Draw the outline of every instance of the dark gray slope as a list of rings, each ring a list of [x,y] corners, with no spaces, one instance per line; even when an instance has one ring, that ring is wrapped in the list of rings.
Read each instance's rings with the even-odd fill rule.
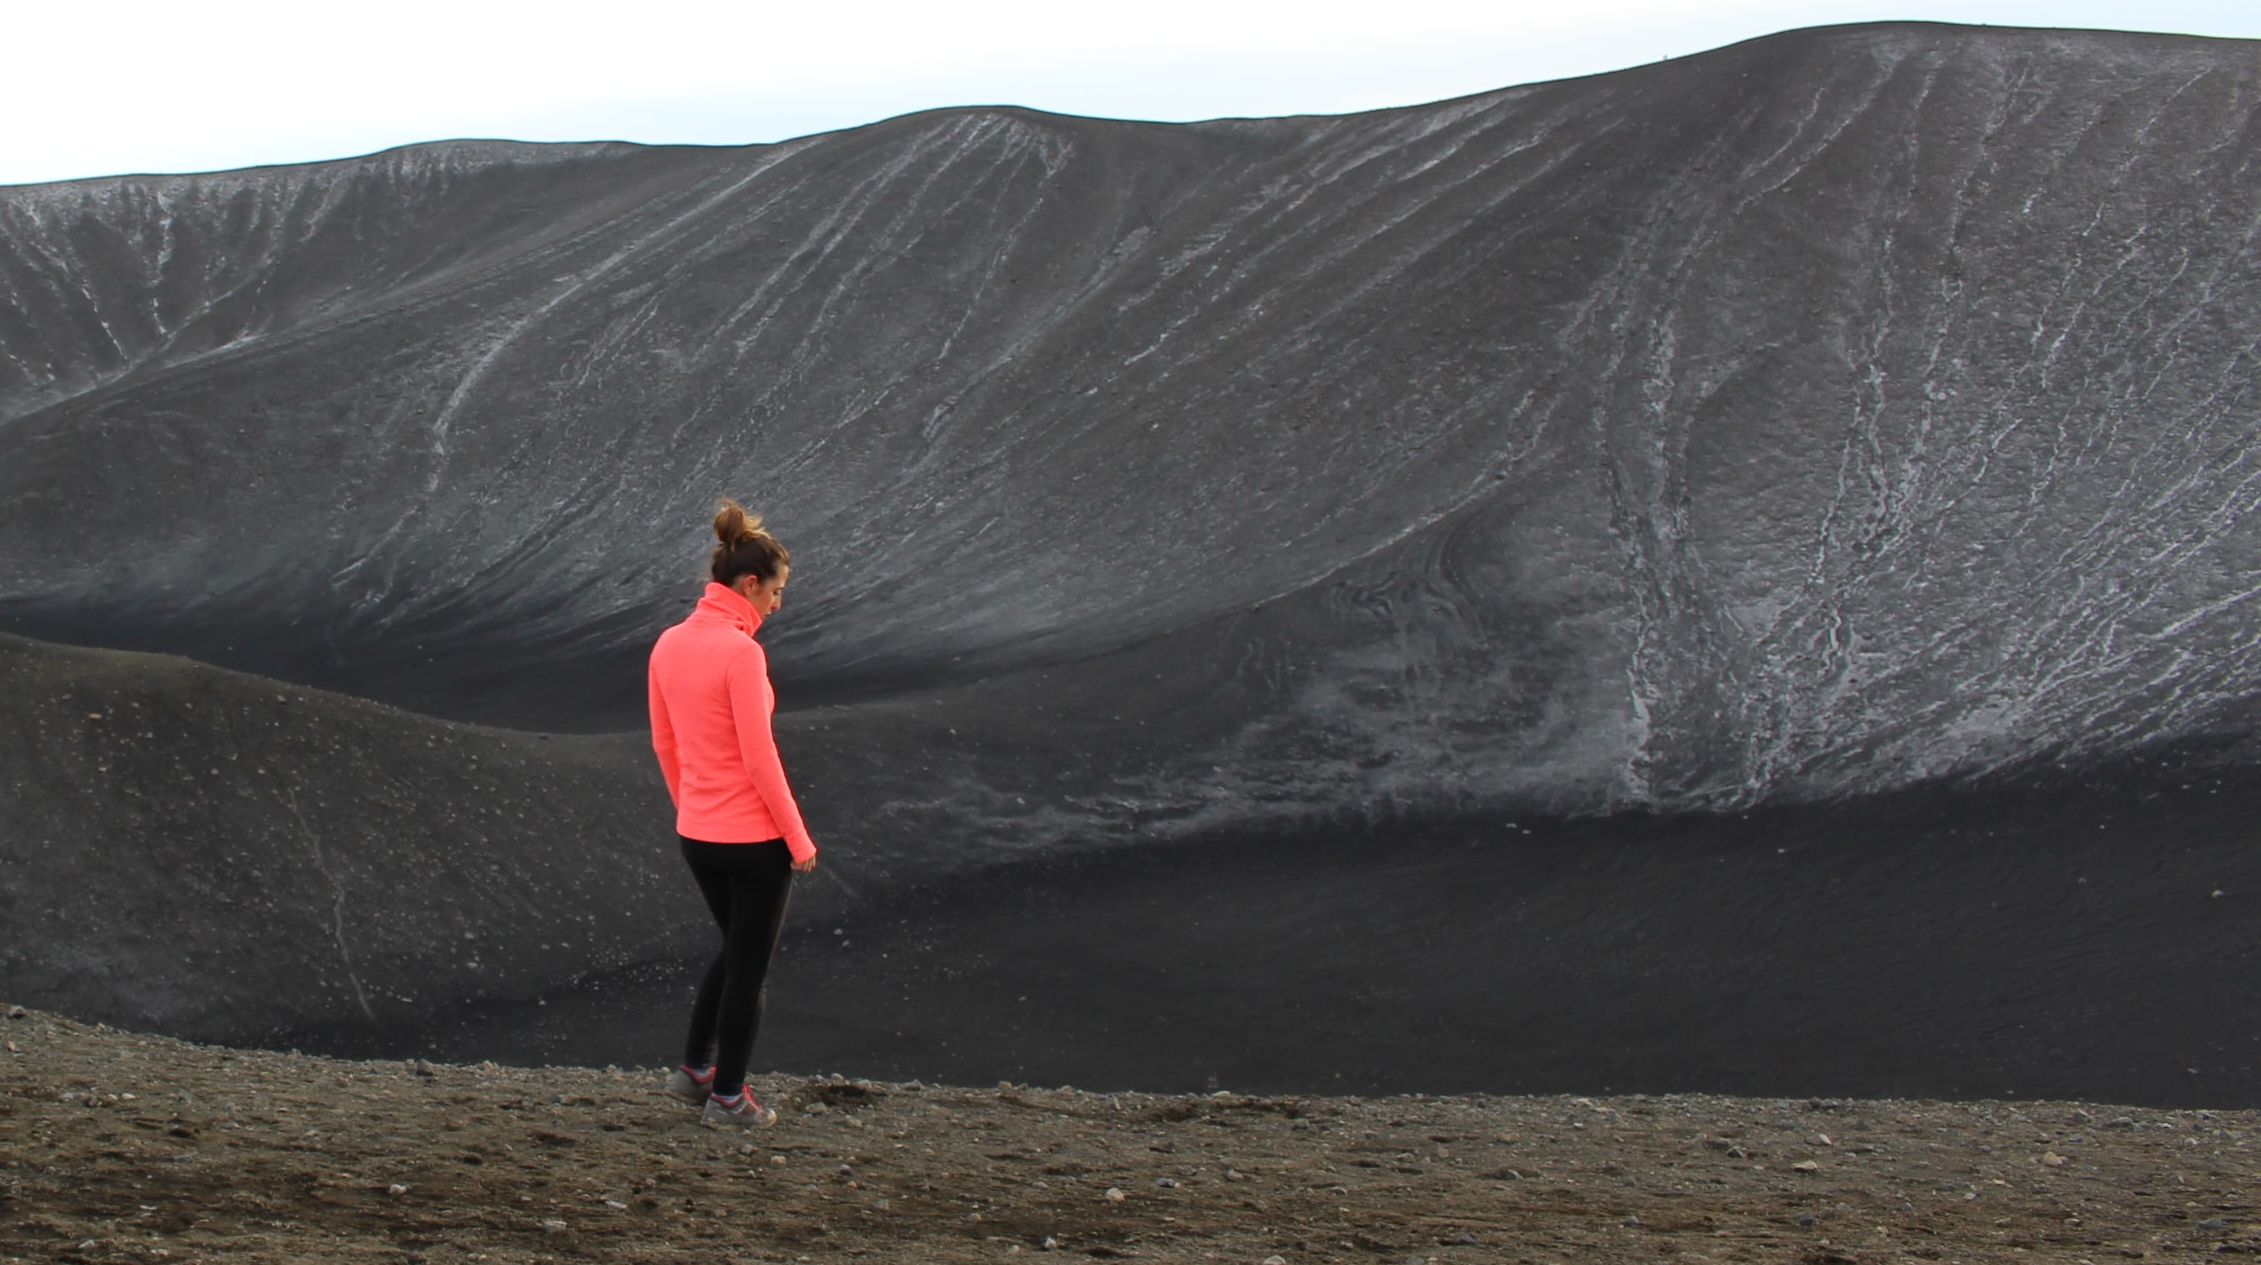
[[[2191,771],[2172,758],[2129,779],[1902,792],[1871,801],[1673,818],[1419,820],[1195,840],[1177,847],[1052,855],[1002,873],[954,879],[794,926],[773,976],[760,1060],[772,1068],[983,1084],[1003,1079],[1084,1087],[1279,1092],[1726,1092],[1761,1095],[2015,1097],[2219,1106],[2261,1103],[2261,1031],[2247,1019],[2261,1003],[2261,855],[2252,846],[2256,780]],[[319,1043],[342,1051],[594,1063],[639,1061],[650,1031],[679,1023],[695,964],[679,961],[614,972],[510,1006],[467,1006],[417,1033],[327,1033]]]
[[[0,977],[10,995],[83,1015],[191,1037],[247,1041],[292,1024],[336,1023],[414,1030],[433,1012],[485,997],[523,997],[595,967],[690,951],[702,943],[696,902],[669,865],[664,792],[615,738],[564,739],[462,726],[169,658],[65,648],[0,635],[0,866]]]
[[[1172,846],[992,852],[975,869],[957,837],[902,821],[860,834],[845,794],[821,797],[824,868],[796,888],[794,919],[773,979],[763,1065],[975,1082],[1011,1079],[1178,1090],[1211,1084],[1289,1092],[1719,1090],[1762,1093],[2024,1095],[2215,1105],[2261,1102],[2261,1037],[2245,1019],[2261,1001],[2261,853],[2250,846],[2255,780],[2188,753],[2163,753],[2120,777],[1907,792],[1860,802],[1680,818],[1407,817],[1201,834]],[[190,1037],[354,1053],[650,1065],[669,1058],[710,931],[669,847],[663,800],[637,740],[533,735],[459,725],[176,660],[0,639],[0,970],[4,998]],[[840,733],[791,722],[784,736],[813,784],[889,785],[869,770],[848,770]],[[1008,841],[1040,810],[1001,798],[985,820]]]
[[[747,151],[437,146],[326,166],[0,190],[0,621],[52,637],[173,650],[471,718],[592,727],[633,723],[639,653],[695,582],[704,505],[729,491],[770,512],[803,564],[771,645],[791,703],[883,698],[919,682],[975,682],[1012,740],[1057,753],[1183,670],[1227,692],[1226,722],[1192,702],[1111,773],[1171,782],[1180,763],[1311,802],[1509,800],[1567,809],[1745,803],[1871,791],[2048,756],[2094,760],[2191,733],[2245,730],[2254,687],[2255,367],[2261,328],[2261,57],[2249,42],[1891,25],[1795,33],[1638,70],[1382,114],[1169,127],[958,110]],[[1065,662],[1074,690],[1018,692]]]

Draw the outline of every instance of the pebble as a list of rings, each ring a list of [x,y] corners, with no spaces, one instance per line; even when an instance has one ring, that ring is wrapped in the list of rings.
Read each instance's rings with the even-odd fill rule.
[[[1127,1198],[1126,1193],[1119,1188],[1111,1187],[1104,1192],[1104,1198],[1108,1201],[1114,1203],[1123,1203]]]
[[[568,1227],[566,1222],[562,1219],[551,1218],[540,1221],[540,1226],[544,1233],[553,1235],[563,1233]]]
[[[2053,1151],[2047,1151],[2040,1157],[2039,1162],[2046,1166],[2055,1167],[2065,1167],[2069,1162],[2066,1158]]]
[[[22,1005],[12,1005],[8,1012],[8,1017],[12,1020],[20,1020],[28,1017],[28,1012]]]
[[[830,1109],[826,1103],[821,1100],[808,1102],[802,1109],[803,1113],[809,1115],[820,1115],[827,1114]]]
[[[1819,1171],[1820,1165],[1814,1160],[1803,1160],[1790,1165],[1796,1171],[1808,1173]]]
[[[1264,1259],[1261,1265],[1287,1265],[1286,1259],[1282,1256],[1275,1254]]]
[[[397,1198],[406,1195],[409,1189],[405,1184],[395,1183],[388,1186],[387,1191],[388,1195]]]
[[[1180,1184],[1176,1179],[1168,1177],[1161,1177],[1156,1179],[1154,1183],[1156,1187],[1164,1189],[1176,1189]]]
[[[1053,1236],[1047,1235],[1042,1242],[1042,1246],[1044,1250],[1049,1251],[1058,1250],[1060,1245],[1057,1239]]]

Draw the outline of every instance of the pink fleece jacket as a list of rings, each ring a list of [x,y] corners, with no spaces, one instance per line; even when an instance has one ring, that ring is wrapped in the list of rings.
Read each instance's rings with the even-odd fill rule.
[[[660,635],[649,658],[648,680],[653,748],[677,811],[677,830],[682,836],[707,843],[754,843],[783,838],[795,862],[815,857],[816,850],[788,784],[773,737],[772,719],[775,703],[763,648],[754,638],[764,619],[744,597],[724,585],[709,583],[692,614]]]

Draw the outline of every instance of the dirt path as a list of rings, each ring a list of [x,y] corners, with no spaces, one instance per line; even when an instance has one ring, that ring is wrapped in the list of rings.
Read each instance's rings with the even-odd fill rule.
[[[2112,1261],[2261,1253],[2253,1187],[2261,1180],[2261,1113],[2141,1110],[2068,1104],[1754,1100],[1710,1097],[1315,1099],[1105,1094],[1011,1086],[973,1089],[769,1076],[755,1083],[785,1120],[752,1137],[698,1125],[690,1109],[657,1093],[658,1072],[344,1062],[193,1046],[14,1010],[0,1027],[0,1260],[93,1262],[993,1261],[1016,1257],[1245,1262],[1690,1262]]]

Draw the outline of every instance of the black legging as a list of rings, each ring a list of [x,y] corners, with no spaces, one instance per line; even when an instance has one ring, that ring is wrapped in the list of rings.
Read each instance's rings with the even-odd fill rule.
[[[766,972],[783,928],[793,874],[789,850],[783,839],[754,844],[716,844],[682,838],[682,852],[723,935],[725,945],[703,976],[692,1013],[684,1061],[694,1067],[712,1063],[715,1069],[712,1094],[727,1098],[742,1090],[759,1024]]]

